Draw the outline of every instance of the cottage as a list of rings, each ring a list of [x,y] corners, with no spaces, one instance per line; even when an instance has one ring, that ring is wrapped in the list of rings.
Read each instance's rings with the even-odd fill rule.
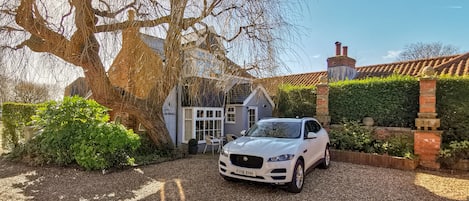
[[[183,75],[178,86],[174,88],[166,99],[162,109],[167,127],[174,144],[186,143],[193,137],[201,143],[205,143],[205,135],[221,137],[228,133],[237,134],[253,125],[259,119],[272,116],[274,104],[267,92],[262,86],[253,83],[254,77],[226,57],[222,42],[217,38],[213,28],[198,31],[206,34],[201,37],[195,32],[183,35],[182,40],[184,53],[183,58]],[[112,84],[117,87],[133,94],[139,98],[145,99],[152,95],[152,88],[159,80],[155,80],[155,75],[159,74],[164,62],[164,39],[140,33],[137,28],[128,28],[122,32],[123,40],[122,48],[108,71],[108,75]],[[123,112],[112,111],[111,116],[114,120],[119,121],[125,125],[138,131],[144,131],[140,124],[131,116]],[[80,77],[66,88],[65,95],[77,95],[84,96],[84,91],[90,91]],[[92,97],[88,92],[88,97]]]

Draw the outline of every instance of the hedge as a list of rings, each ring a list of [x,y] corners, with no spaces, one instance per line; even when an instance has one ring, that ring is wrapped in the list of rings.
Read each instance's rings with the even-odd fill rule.
[[[415,120],[418,116],[419,102],[419,83],[418,78],[409,76],[395,75],[384,78],[371,78],[360,80],[349,80],[330,83],[329,106],[332,124],[338,124],[344,120],[353,121],[360,121],[365,117],[372,117],[376,125],[388,127],[415,127]],[[469,77],[455,77],[443,76],[438,78],[436,95],[437,101],[436,107],[438,116],[441,120],[441,125],[440,130],[444,130],[442,142],[446,145],[453,141],[461,141],[469,139]],[[297,87],[289,85],[283,85],[279,87],[278,97],[276,97],[277,105],[275,116],[285,117],[308,116],[314,116],[316,104],[316,88],[313,86],[308,87],[304,86]]]
[[[440,130],[444,130],[442,137],[442,144],[447,145],[453,141],[461,141],[469,139],[469,77],[447,77],[445,76],[438,79],[436,95],[437,102],[436,109],[441,122]]]
[[[3,126],[4,126],[2,134],[2,146],[4,149],[16,147],[23,138],[24,138],[22,130],[31,120],[31,118],[35,113],[38,106],[39,105],[33,104],[32,104],[7,102],[3,104],[2,118]]]
[[[277,103],[277,108],[274,112],[275,116],[286,117],[302,117],[309,116],[311,117],[316,115],[316,86],[299,86],[285,85],[281,85],[279,88],[277,97],[275,97]]]
[[[408,127],[413,127],[418,111],[419,84],[416,78],[408,76],[400,76],[395,75],[385,78],[372,78],[361,80],[356,80],[336,82],[330,84],[329,106],[331,119],[331,124],[337,124],[344,120],[351,120],[360,121],[365,117],[372,117],[376,125],[381,126]]]
[[[384,126],[390,126],[411,127],[414,123],[418,110],[418,98],[419,92],[417,79],[409,76],[399,76],[396,75],[385,78],[371,78],[363,80],[351,80],[336,82],[330,84],[329,106],[332,124],[337,124],[345,120],[361,121],[365,117],[372,117],[377,125]],[[312,86],[308,87],[304,86],[297,87],[289,85],[282,85],[276,98],[277,102],[276,116],[289,117],[315,116],[316,112],[316,87]]]

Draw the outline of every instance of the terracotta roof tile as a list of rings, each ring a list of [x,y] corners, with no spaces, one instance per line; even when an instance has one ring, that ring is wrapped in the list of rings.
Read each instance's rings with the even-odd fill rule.
[[[397,62],[385,64],[380,64],[356,67],[358,74],[355,79],[363,79],[369,77],[384,77],[389,76],[395,73],[403,75],[418,76],[420,71],[427,66],[433,66],[438,75],[446,74],[453,75],[469,75],[469,52],[464,54],[438,57],[425,59],[414,60]],[[263,84],[263,85],[271,95],[275,94],[277,89],[278,85],[283,84],[300,85],[307,86],[316,85],[320,76],[327,76],[327,71],[322,71],[320,72],[315,72],[282,76],[260,79],[256,82]]]

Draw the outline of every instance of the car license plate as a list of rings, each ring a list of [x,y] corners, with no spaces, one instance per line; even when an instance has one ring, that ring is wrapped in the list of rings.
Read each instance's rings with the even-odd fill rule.
[[[254,177],[255,177],[255,172],[253,171],[238,169],[237,168],[235,172],[238,174],[243,175]]]

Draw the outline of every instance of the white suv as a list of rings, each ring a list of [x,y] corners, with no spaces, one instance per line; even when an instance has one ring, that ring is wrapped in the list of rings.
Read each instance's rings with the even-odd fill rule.
[[[223,147],[219,157],[219,172],[224,179],[229,180],[236,180],[238,179],[282,185],[286,184],[288,191],[298,193],[302,190],[304,181],[305,171],[318,165],[323,168],[328,168],[330,164],[329,139],[327,132],[314,118],[272,118],[260,120],[241,137],[227,144]]]

